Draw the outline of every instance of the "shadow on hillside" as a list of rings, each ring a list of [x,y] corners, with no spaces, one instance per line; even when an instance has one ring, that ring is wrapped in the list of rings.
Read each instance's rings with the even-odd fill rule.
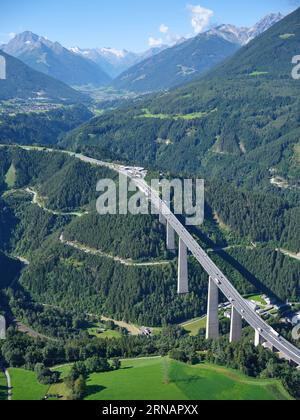
[[[214,252],[224,261],[231,266],[231,267],[242,275],[244,279],[254,286],[255,290],[259,292],[275,298],[279,301],[283,300],[279,297],[270,289],[258,278],[252,273],[236,259],[224,250],[219,250]],[[192,226],[189,230],[191,234],[192,234],[199,238],[201,242],[205,244],[207,248],[216,249],[220,246],[209,238],[206,234],[201,231],[201,228]]]
[[[108,388],[98,385],[88,385],[86,389],[86,395],[91,396],[97,394],[98,394]]]
[[[260,280],[252,273],[241,264],[240,262],[223,250],[220,250],[215,252],[217,255],[229,264],[237,271],[248,281],[255,287],[256,291],[258,291],[274,298],[279,301],[283,300],[279,297]]]
[[[0,387],[0,400],[7,400],[7,387],[1,386]]]

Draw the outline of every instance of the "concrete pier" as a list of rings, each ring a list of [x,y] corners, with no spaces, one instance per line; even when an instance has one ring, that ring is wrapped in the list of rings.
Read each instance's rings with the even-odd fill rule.
[[[209,339],[215,339],[219,338],[219,312],[218,314],[219,308],[218,309],[219,301],[219,289],[214,281],[210,276],[209,280],[208,303],[207,317],[207,321],[206,338]]]
[[[179,244],[179,248],[178,269],[178,294],[185,294],[189,293],[188,276],[188,266],[187,251],[187,247],[185,243],[184,243],[182,239],[180,239]]]
[[[231,321],[230,339],[230,343],[237,342],[241,340],[242,336],[242,318],[238,311],[232,306]]]
[[[170,224],[171,223],[167,223],[167,249],[172,252],[175,252],[176,250],[175,236],[175,232],[173,228]]]
[[[166,219],[162,213],[159,213],[159,222],[164,225],[167,225],[167,221]]]
[[[254,343],[257,348],[259,345],[263,345],[266,342],[264,338],[261,336],[259,331],[257,330],[255,330],[255,339]]]

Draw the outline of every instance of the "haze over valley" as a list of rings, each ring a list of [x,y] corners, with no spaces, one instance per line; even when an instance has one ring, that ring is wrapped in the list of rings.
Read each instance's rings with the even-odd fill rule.
[[[135,12],[141,23],[133,22],[132,3],[81,5],[62,0],[57,14],[57,1],[41,10],[29,0],[30,17],[24,8],[7,14],[11,28],[5,23],[0,44],[0,400],[76,400],[127,401],[128,407],[139,400],[300,400],[300,342],[298,333],[300,316],[300,25],[300,9],[287,4],[245,4],[243,13],[230,0],[227,6],[212,0],[203,5],[185,4],[178,0],[158,6],[139,4]],[[177,189],[172,185],[169,200],[163,196],[163,184],[177,180],[181,186],[204,179],[204,202],[195,202],[199,196],[191,190],[193,204],[204,210],[204,223],[188,224],[188,209],[179,212]],[[138,193],[135,213],[125,212],[122,191],[128,183],[126,211]],[[104,199],[113,188],[115,203]],[[145,211],[152,205],[160,215]],[[29,22],[26,31],[19,19]],[[107,212],[98,211],[102,201]]]

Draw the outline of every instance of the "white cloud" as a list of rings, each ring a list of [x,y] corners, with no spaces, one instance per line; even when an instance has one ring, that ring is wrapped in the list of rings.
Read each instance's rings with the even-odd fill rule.
[[[160,32],[164,34],[168,33],[169,29],[169,27],[164,24],[161,24],[159,30]]]
[[[157,47],[162,45],[163,44],[163,40],[160,38],[158,39],[151,37],[149,39],[149,46],[152,47]]]
[[[16,34],[17,33],[12,32],[8,34],[8,36],[10,40],[14,38],[15,38]]]
[[[191,23],[195,34],[198,34],[204,31],[209,25],[210,21],[214,14],[214,12],[199,5],[194,5],[188,4],[187,8],[190,12],[192,16],[192,18]]]

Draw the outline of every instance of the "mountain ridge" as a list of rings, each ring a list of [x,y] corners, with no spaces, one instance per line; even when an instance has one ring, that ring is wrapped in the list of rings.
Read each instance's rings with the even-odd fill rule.
[[[19,59],[34,69],[61,81],[71,86],[92,84],[98,87],[106,85],[112,80],[97,64],[90,60],[72,52],[65,48],[60,43],[50,41],[46,38],[35,34],[29,31],[26,31],[15,36],[8,44],[0,46],[3,51]]]
[[[201,78],[174,90],[150,96],[143,101],[139,100],[133,106],[105,114],[67,135],[63,144],[74,147],[81,147],[93,155],[100,153],[119,160],[123,160],[177,174],[197,174],[201,176],[217,177],[250,188],[272,190],[276,187],[269,182],[274,175],[285,178],[290,189],[299,184],[300,172],[298,156],[300,132],[299,124],[300,94],[300,83],[292,78],[292,58],[299,50],[300,25],[300,8],[239,50],[235,55]]]
[[[184,41],[157,54],[137,64],[122,74],[113,81],[113,86],[118,89],[122,89],[142,93],[169,89],[186,83],[198,77],[234,54],[240,47],[248,44],[251,40],[260,35],[268,28],[280,21],[284,16],[280,14],[270,14],[263,18],[254,26],[250,28],[239,28],[233,25],[221,25]]]
[[[89,59],[97,64],[107,72],[112,78],[119,76],[123,72],[140,62],[157,54],[162,51],[168,47],[167,45],[163,45],[159,47],[151,48],[142,53],[136,53],[125,50],[119,50],[112,48],[88,48],[84,49],[77,47],[73,47],[69,49],[74,53],[89,58]]]
[[[86,102],[90,99],[79,92],[76,91],[64,83],[31,68],[20,60],[7,54],[0,49],[0,56],[4,57],[6,64],[6,80],[0,80],[0,100],[17,99],[44,99],[64,103],[71,103]]]

